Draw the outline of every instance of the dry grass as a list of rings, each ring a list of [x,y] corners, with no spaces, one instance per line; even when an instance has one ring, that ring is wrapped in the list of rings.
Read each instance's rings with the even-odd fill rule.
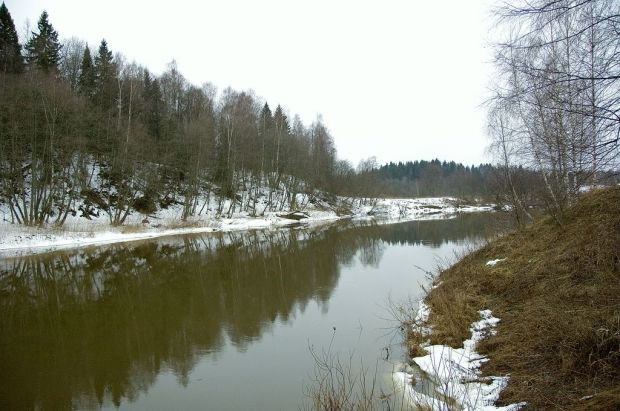
[[[526,401],[530,409],[620,409],[620,188],[615,187],[584,195],[576,205],[567,211],[565,224],[561,227],[550,219],[544,219],[525,229],[519,230],[498,239],[462,259],[459,263],[442,272],[436,280],[438,286],[430,291],[425,301],[431,308],[430,322],[433,327],[432,342],[459,346],[469,335],[469,326],[478,317],[478,310],[489,307],[500,320],[497,335],[482,342],[477,349],[492,359],[483,366],[483,373],[490,375],[511,374],[510,382],[498,401],[503,404]],[[485,262],[499,258],[506,258],[494,266],[487,266]]]
[[[204,223],[199,221],[194,221],[188,220],[184,221],[180,220],[178,221],[174,221],[167,224],[165,226],[166,229],[177,229],[192,228],[196,228],[204,226]]]
[[[143,225],[137,224],[132,224],[130,225],[120,226],[120,232],[124,234],[132,234],[146,232],[148,228]]]
[[[412,409],[403,392],[394,384],[390,387],[385,386],[386,393],[378,379],[377,371],[378,364],[375,365],[374,369],[365,367],[361,358],[359,365],[354,365],[354,357],[352,353],[346,359],[342,359],[339,355],[332,352],[332,343],[326,350],[317,351],[312,347],[308,347],[315,363],[315,367],[311,383],[305,389],[305,394],[310,402],[300,409],[320,411],[376,411],[380,410],[395,411],[403,411]]]
[[[177,221],[171,221],[164,224],[160,224],[155,222],[154,224],[128,224],[120,227],[120,231],[123,233],[135,233],[148,232],[152,228],[159,228],[168,230],[179,229],[185,229],[203,227],[205,222],[195,221],[188,221],[179,220]]]

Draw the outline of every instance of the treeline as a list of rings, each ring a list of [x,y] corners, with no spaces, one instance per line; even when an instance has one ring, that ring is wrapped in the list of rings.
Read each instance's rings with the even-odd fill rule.
[[[489,196],[492,192],[494,177],[494,167],[490,164],[481,164],[477,166],[466,166],[460,163],[441,161],[436,159],[431,161],[412,161],[395,163],[391,162],[378,168],[376,172],[382,188],[387,195],[403,197],[449,195],[464,197],[472,195],[481,196]]]
[[[339,194],[364,197],[386,197],[405,198],[443,196],[454,196],[462,198],[491,200],[496,198],[500,175],[498,168],[490,164],[484,164],[468,166],[452,161],[448,162],[436,159],[429,161],[421,160],[384,164],[380,166],[374,156],[361,161],[356,168],[345,161],[337,161],[335,165],[334,184],[339,190]],[[527,173],[527,169],[522,172]]]
[[[48,223],[62,224],[71,212],[90,217],[97,210],[104,210],[112,224],[122,224],[133,208],[146,213],[175,202],[183,204],[183,219],[199,212],[211,196],[219,198],[218,214],[244,210],[254,214],[283,207],[285,202],[294,207],[297,193],[321,189],[334,191],[336,152],[332,137],[320,118],[306,127],[298,117],[289,118],[283,106],[272,107],[251,92],[226,89],[219,94],[210,83],[198,87],[186,81],[173,60],[163,74],[155,76],[146,68],[111,51],[104,39],[93,52],[85,42],[74,37],[61,43],[45,11],[41,15],[36,28],[21,46],[9,10],[2,4],[0,11],[0,200],[9,206],[12,221],[33,225]],[[267,205],[259,210],[255,204],[260,194],[267,197]],[[233,199],[224,210],[224,198]],[[273,195],[277,191],[281,194],[277,201]]]

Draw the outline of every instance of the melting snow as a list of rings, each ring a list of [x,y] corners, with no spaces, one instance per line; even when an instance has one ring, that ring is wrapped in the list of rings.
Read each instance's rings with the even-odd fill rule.
[[[405,372],[394,372],[393,378],[398,387],[402,389],[404,395],[411,404],[417,406],[427,406],[434,410],[449,410],[454,408],[449,402],[456,401],[463,409],[470,410],[496,411],[501,410],[517,410],[526,404],[521,403],[500,407],[493,405],[498,398],[500,392],[508,382],[509,376],[497,377],[482,377],[479,370],[481,364],[488,360],[475,351],[476,343],[483,339],[486,335],[494,335],[496,326],[500,320],[492,315],[491,310],[481,310],[480,315],[481,319],[470,326],[471,338],[465,341],[462,348],[455,349],[444,345],[435,345],[424,347],[428,355],[413,359],[424,374],[436,384],[434,393],[416,391],[412,383],[413,374]],[[418,311],[417,319],[428,318],[429,308],[422,303]]]
[[[489,266],[494,266],[498,263],[505,260],[505,258],[501,259],[499,259],[491,260],[487,261],[486,265]]]

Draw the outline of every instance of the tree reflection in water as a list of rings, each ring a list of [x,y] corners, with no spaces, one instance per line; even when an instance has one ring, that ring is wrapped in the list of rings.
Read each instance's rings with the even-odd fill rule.
[[[216,359],[225,344],[230,344],[242,351],[268,331],[276,321],[288,322],[296,312],[303,313],[310,300],[326,306],[339,280],[340,267],[350,263],[358,251],[362,264],[377,266],[386,244],[422,244],[438,246],[448,241],[459,241],[481,232],[480,226],[490,222],[486,216],[467,215],[450,221],[413,222],[391,225],[351,222],[315,228],[270,230],[175,237],[146,242],[120,244],[0,260],[0,409],[38,409],[47,410],[97,408],[109,401],[118,406],[124,401],[130,401],[149,389],[163,370],[171,370],[184,387],[197,362],[207,356]]]

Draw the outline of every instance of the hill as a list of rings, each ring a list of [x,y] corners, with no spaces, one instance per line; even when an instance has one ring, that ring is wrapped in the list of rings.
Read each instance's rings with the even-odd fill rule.
[[[483,375],[510,375],[510,381],[499,397],[498,405],[525,401],[529,409],[620,409],[620,187],[612,187],[585,194],[566,213],[563,226],[548,218],[497,239],[469,255],[437,276],[425,302],[430,309],[429,324],[432,328],[431,343],[458,347],[470,334],[469,326],[479,318],[479,310],[490,309],[500,320],[495,333],[478,344],[477,351],[491,359],[480,367]],[[412,338],[410,351],[415,352],[416,347]]]

